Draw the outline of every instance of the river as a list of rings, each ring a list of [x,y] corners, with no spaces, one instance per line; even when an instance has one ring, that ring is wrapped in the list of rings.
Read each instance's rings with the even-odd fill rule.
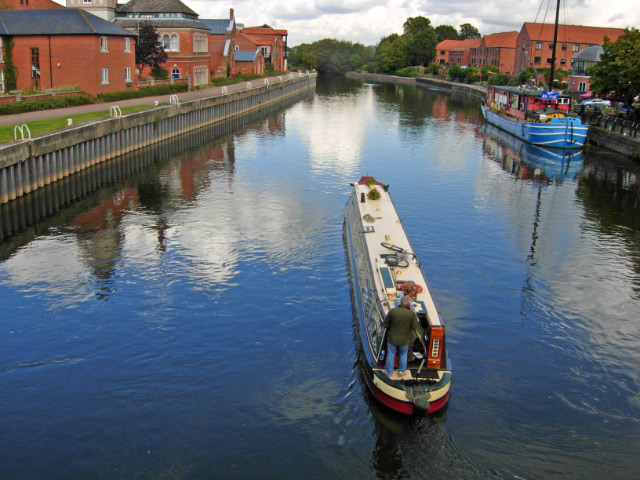
[[[1,479],[398,478],[640,478],[640,189],[637,165],[593,147],[582,154],[550,157],[484,125],[476,101],[432,89],[320,79],[316,92],[125,157],[0,208],[0,475]],[[450,404],[440,416],[408,418],[388,411],[370,396],[360,374],[342,232],[343,209],[353,181],[372,174],[389,188],[443,315],[454,371]]]

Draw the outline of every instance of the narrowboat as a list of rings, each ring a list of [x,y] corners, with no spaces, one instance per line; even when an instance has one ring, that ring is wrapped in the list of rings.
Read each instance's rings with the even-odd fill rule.
[[[487,99],[481,105],[482,112],[487,122],[531,144],[546,147],[569,149],[578,149],[583,147],[587,136],[588,125],[583,123],[579,117],[571,113],[571,97],[556,91],[545,91],[518,87],[502,86],[492,86],[488,88]]]
[[[388,187],[366,176],[352,185],[353,189],[345,207],[343,228],[357,338],[365,380],[372,393],[380,402],[394,410],[407,414],[433,413],[442,409],[448,402],[452,373],[452,365],[447,347],[444,324],[417,257],[410,243],[388,191]],[[411,296],[413,309],[416,313],[423,331],[412,345],[415,358],[409,358],[405,375],[400,377],[396,367],[390,377],[385,372],[385,358],[388,332],[383,323],[388,311],[398,305],[405,284],[411,284]]]

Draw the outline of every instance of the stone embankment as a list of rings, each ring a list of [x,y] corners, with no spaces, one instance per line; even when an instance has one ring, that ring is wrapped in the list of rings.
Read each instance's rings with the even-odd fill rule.
[[[486,97],[487,87],[476,85],[461,84],[431,77],[425,77],[411,78],[388,75],[350,72],[346,76],[366,81],[370,81],[382,83],[393,83],[417,85],[436,88],[466,95],[481,101]],[[640,158],[640,139],[630,137],[613,132],[608,129],[591,125],[589,129],[588,138],[588,142],[629,157]]]
[[[122,116],[114,108],[114,118],[85,124],[33,138],[0,146],[0,204],[7,203],[26,194],[115,157],[218,122],[259,109],[305,90],[315,89],[316,74],[296,73],[269,80],[261,80],[247,83],[242,90],[225,89],[218,95],[194,99],[181,103],[178,95],[171,95],[170,105],[160,106],[138,113]]]

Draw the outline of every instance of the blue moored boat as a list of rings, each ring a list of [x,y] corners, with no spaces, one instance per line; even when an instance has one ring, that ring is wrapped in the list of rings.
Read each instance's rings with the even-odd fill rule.
[[[531,144],[547,147],[567,149],[578,149],[583,147],[587,136],[588,125],[583,124],[580,118],[570,113],[571,98],[558,92],[551,92],[507,86],[494,86],[489,88],[486,101],[481,106],[483,114],[487,122]]]

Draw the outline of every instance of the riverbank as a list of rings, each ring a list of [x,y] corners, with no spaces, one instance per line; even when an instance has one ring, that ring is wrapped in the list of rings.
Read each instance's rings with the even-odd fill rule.
[[[379,74],[349,72],[346,77],[350,78],[383,83],[394,83],[425,86],[449,91],[456,93],[464,94],[481,101],[486,99],[487,87],[479,85],[462,84],[439,79],[432,77],[417,77],[413,78]],[[637,159],[640,158],[640,139],[632,138],[618,134],[607,129],[595,126],[590,126],[587,138],[588,143],[602,147],[625,156]]]
[[[315,89],[316,74],[293,74],[281,76],[233,86],[219,87],[213,96],[211,89],[166,96],[159,100],[152,97],[144,99],[154,105],[151,109],[128,115],[121,115],[119,109],[113,106],[113,118],[84,124],[31,139],[23,130],[24,140],[0,146],[0,204],[5,203],[97,164],[140,148],[148,146],[253,110],[259,109],[305,90]],[[37,114],[53,114],[49,111],[21,114],[31,118]],[[168,105],[157,105],[159,101],[171,103]],[[119,102],[124,106],[127,102]]]

